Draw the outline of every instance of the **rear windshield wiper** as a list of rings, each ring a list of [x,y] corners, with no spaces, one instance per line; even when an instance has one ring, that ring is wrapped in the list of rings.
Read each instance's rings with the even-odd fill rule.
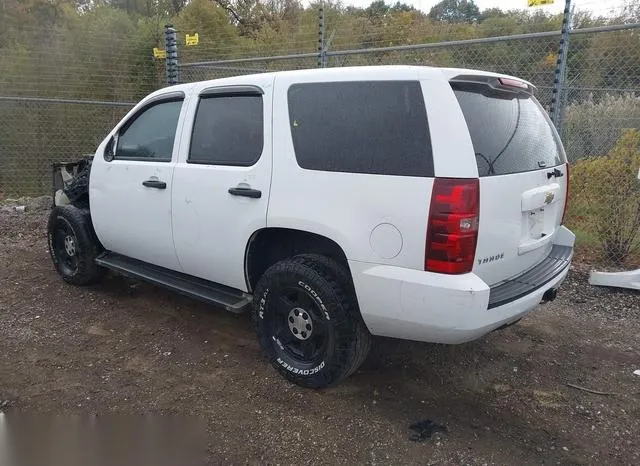
[[[487,162],[489,168],[488,175],[495,175],[495,170],[494,165],[497,161],[504,153],[513,140],[518,130],[520,122],[521,115],[521,111],[520,100],[516,98],[517,108],[517,118],[516,122],[515,127],[507,142],[500,152],[490,161],[486,156],[479,152],[476,152],[475,155],[480,157]]]

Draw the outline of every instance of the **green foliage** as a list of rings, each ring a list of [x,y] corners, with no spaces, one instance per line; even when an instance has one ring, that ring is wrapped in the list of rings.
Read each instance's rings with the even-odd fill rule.
[[[607,94],[596,101],[593,94],[588,94],[583,101],[568,106],[565,115],[563,140],[569,160],[573,162],[582,157],[590,155],[595,156],[608,153],[615,145],[621,136],[625,128],[640,128],[640,99],[632,94],[614,96]]]
[[[496,18],[500,18],[504,17],[508,15],[508,13],[499,8],[490,8],[483,10],[480,14],[480,18],[479,16],[480,21],[485,21],[488,19]]]
[[[480,20],[480,10],[473,0],[443,0],[432,8],[429,13],[429,18],[436,21],[455,23],[471,23]]]
[[[640,167],[640,131],[636,129],[628,129],[621,137],[608,155],[580,160],[571,167],[571,191],[568,218],[570,224],[585,234],[597,236],[605,259],[610,263],[617,265],[624,263],[631,253],[638,250],[640,235],[640,181],[636,178]]]
[[[366,15],[370,18],[380,18],[386,15],[395,13],[416,11],[414,7],[410,5],[403,3],[399,2],[399,1],[392,5],[386,4],[384,0],[376,0],[369,5],[364,11]]]
[[[431,43],[561,29],[561,15],[549,15],[539,11],[489,9],[481,12],[472,0],[443,0],[427,15],[404,2],[377,0],[364,9],[345,5],[339,0],[317,0],[303,3],[299,0],[2,0],[0,7],[0,95],[125,102],[135,102],[149,92],[165,85],[165,61],[153,58],[153,47],[164,48],[164,24],[173,23],[178,31],[180,63],[318,52],[318,6],[324,6],[326,37],[330,51]],[[586,34],[572,36],[568,67],[568,81],[574,89],[570,95],[565,132],[567,150],[572,159],[583,154],[608,153],[620,135],[619,127],[640,127],[638,99],[589,97],[590,89],[606,86],[619,89],[637,89],[640,85],[640,35],[626,32]],[[0,125],[0,164],[14,171],[0,171],[0,191],[9,192],[8,182],[15,188],[28,185],[34,194],[48,185],[48,162],[68,158],[92,151],[107,129],[123,115],[127,107],[80,104],[0,102],[3,115],[12,115]],[[541,103],[548,104],[559,39],[552,37],[532,40],[502,41],[479,45],[465,45],[328,57],[329,66],[404,64],[468,67],[509,73],[530,80],[538,86]],[[316,67],[317,57],[181,68],[181,80],[190,81],[272,70]],[[637,16],[637,7],[631,1],[622,18],[595,18],[579,12],[573,22],[583,27],[623,21],[632,22]],[[199,46],[185,47],[184,36],[198,32]]]
[[[229,21],[227,13],[223,8],[209,0],[192,0],[175,19],[174,24],[177,30],[184,34],[191,34],[198,32],[200,40],[198,47],[184,48],[181,52],[188,54],[189,61],[211,60],[225,56],[230,48],[241,48],[242,40],[236,29]]]

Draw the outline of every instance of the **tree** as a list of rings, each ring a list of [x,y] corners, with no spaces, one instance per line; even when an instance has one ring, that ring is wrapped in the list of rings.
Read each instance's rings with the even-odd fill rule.
[[[411,12],[416,11],[414,7],[411,5],[397,1],[390,9],[391,12]]]
[[[621,19],[625,22],[631,23],[640,21],[640,4],[636,1],[632,0],[628,0],[625,4],[623,10],[623,14]]]
[[[390,7],[386,4],[384,0],[376,0],[369,5],[365,10],[365,14],[371,19],[375,18],[379,18],[385,16],[389,11]]]
[[[441,22],[458,23],[470,23],[478,21],[480,18],[480,12],[478,7],[473,0],[443,0],[431,9],[428,16],[433,20]]]
[[[483,10],[479,18],[480,21],[484,21],[490,18],[502,18],[508,15],[507,14],[507,13],[502,10],[503,9],[493,7],[495,8],[491,8]]]

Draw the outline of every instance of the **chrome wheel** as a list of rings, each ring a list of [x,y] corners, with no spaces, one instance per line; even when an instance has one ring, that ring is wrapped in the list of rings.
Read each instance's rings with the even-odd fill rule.
[[[313,329],[313,324],[309,313],[300,308],[294,308],[289,313],[289,328],[294,336],[295,337],[301,340],[306,340],[311,337]]]
[[[60,267],[64,274],[72,276],[77,273],[78,267],[78,254],[77,241],[75,233],[69,224],[62,219],[58,219],[52,233],[52,252]]]
[[[64,240],[64,244],[65,250],[67,254],[69,257],[73,257],[76,255],[76,251],[75,240],[73,236],[69,235],[67,235]]]
[[[277,311],[269,319],[269,324],[274,343],[278,348],[300,364],[312,364],[323,357],[331,333],[328,322],[317,301],[306,291],[298,287],[289,287],[284,289],[275,302]]]

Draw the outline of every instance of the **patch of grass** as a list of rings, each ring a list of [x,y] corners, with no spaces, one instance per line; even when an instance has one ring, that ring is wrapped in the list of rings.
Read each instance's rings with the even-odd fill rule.
[[[596,232],[585,229],[577,228],[571,229],[576,236],[576,246],[579,248],[587,248],[593,251],[601,248],[600,241]]]

